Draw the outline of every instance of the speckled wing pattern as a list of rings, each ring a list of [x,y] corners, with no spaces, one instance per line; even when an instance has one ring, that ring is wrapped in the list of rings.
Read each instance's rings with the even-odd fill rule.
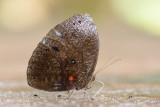
[[[91,80],[93,72],[94,72],[98,57],[99,47],[99,42],[98,33],[91,17],[87,14],[81,15],[77,14],[65,21],[59,24],[49,31],[47,35],[42,40],[34,51],[30,59],[28,64],[27,75],[28,84],[32,87],[42,90],[49,91],[66,91],[74,89],[78,90],[86,87],[87,85]]]

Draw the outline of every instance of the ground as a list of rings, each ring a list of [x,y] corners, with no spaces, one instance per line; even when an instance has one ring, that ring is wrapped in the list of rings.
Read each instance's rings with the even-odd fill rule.
[[[142,84],[134,83],[136,84],[118,83],[120,84],[114,83],[105,83],[105,87],[103,89],[95,98],[91,98],[91,96],[95,96],[94,95],[101,86],[101,84],[93,83],[92,86],[91,91],[89,90],[85,91],[85,90],[74,91],[72,95],[71,95],[69,99],[65,98],[68,96],[67,92],[47,92],[34,89],[28,86],[26,82],[16,82],[11,81],[13,82],[1,82],[0,85],[0,106],[7,107],[29,107],[27,106],[36,107],[54,107],[52,106],[59,107],[63,106],[74,107],[98,107],[98,106],[102,107],[115,106],[119,107],[120,106],[122,107],[127,106],[131,107],[132,106],[139,106],[148,107],[153,106],[151,107],[156,107],[160,106],[160,84]]]

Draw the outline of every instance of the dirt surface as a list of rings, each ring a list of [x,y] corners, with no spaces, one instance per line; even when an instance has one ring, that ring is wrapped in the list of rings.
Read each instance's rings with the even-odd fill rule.
[[[27,106],[36,107],[60,107],[64,106],[73,107],[96,107],[101,106],[99,107],[113,106],[122,107],[126,106],[130,107],[139,106],[148,107],[153,106],[151,107],[156,107],[160,106],[160,85],[158,84],[117,84],[113,83],[109,85],[109,84],[105,83],[105,86],[101,92],[94,98],[90,97],[92,96],[96,93],[101,86],[101,84],[93,83],[92,86],[91,91],[89,90],[85,91],[85,90],[74,91],[72,95],[71,95],[69,99],[67,99],[68,95],[67,92],[50,92],[40,91],[32,88],[27,85],[26,82],[15,82],[11,81],[13,82],[0,82],[0,106],[7,107],[29,107]]]

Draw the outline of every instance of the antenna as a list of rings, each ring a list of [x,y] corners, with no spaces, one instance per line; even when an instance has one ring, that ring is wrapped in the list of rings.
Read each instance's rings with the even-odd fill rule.
[[[107,65],[108,62],[112,59],[113,59],[114,56],[110,57],[106,62],[105,64],[104,62],[104,65],[101,66],[100,69],[96,70],[98,71],[102,69],[102,67],[103,69],[105,65]]]
[[[106,63],[102,66],[103,67],[98,70],[97,71],[94,75],[95,77],[96,75],[96,74],[108,67],[117,62],[118,61],[120,61],[122,59],[118,59],[114,61],[106,66],[104,66]],[[111,60],[113,57],[112,57],[110,58],[109,59],[107,62],[108,63],[110,59]]]

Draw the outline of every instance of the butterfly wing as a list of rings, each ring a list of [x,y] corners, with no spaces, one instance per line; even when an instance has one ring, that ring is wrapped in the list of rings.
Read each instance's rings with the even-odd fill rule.
[[[34,51],[28,65],[27,74],[27,76],[28,84],[33,87],[39,89],[49,91],[65,91],[73,89],[80,89],[85,87],[91,79],[91,76],[95,68],[96,63],[97,61],[99,44],[98,41],[98,36],[95,25],[94,24],[92,20],[88,14],[84,14],[86,15],[75,15],[62,23],[57,25],[57,26],[50,30],[46,37],[39,43],[37,47]]]

